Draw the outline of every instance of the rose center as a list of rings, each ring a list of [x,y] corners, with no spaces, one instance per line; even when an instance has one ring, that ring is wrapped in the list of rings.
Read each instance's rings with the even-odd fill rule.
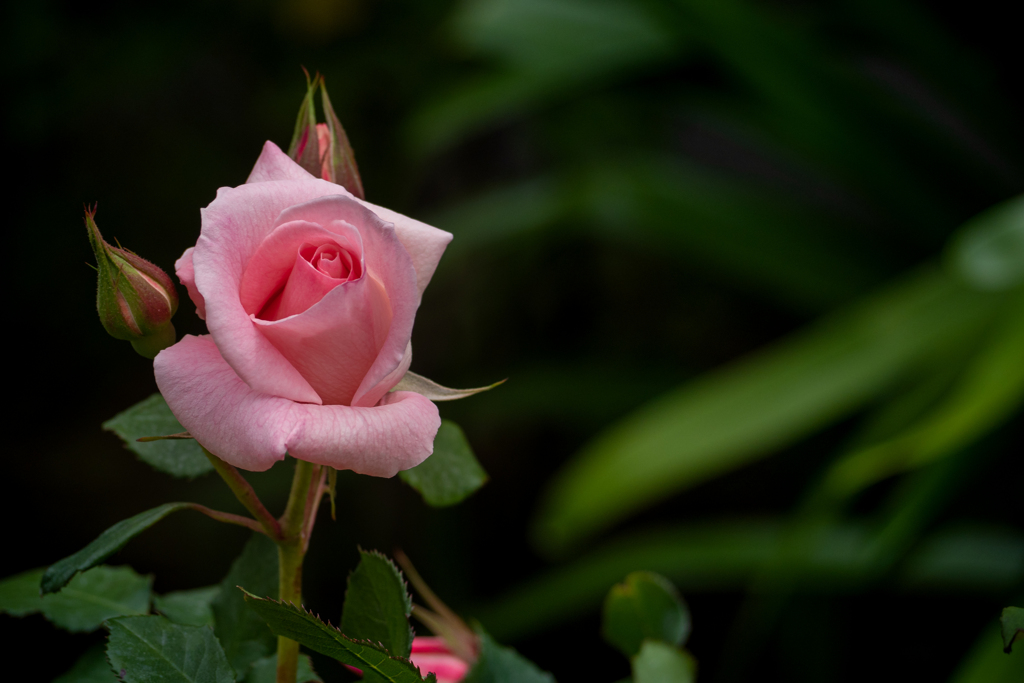
[[[355,260],[350,252],[333,244],[326,244],[317,246],[308,243],[303,245],[299,252],[301,257],[320,273],[334,279],[339,279],[345,281],[352,279],[357,279],[361,276],[359,262]]]

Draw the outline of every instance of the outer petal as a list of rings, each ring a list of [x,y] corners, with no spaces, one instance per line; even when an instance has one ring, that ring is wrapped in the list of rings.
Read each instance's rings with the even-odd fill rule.
[[[387,336],[376,357],[353,396],[351,404],[355,406],[371,406],[393,386],[380,386],[402,362],[411,337],[415,314],[420,302],[420,296],[416,281],[416,273],[408,253],[397,237],[394,227],[351,198],[344,196],[328,196],[286,209],[278,219],[282,223],[306,221],[328,227],[336,221],[343,221],[357,227],[363,240],[363,256],[368,274],[380,280],[391,304],[391,323]],[[333,291],[324,300],[332,298]]]
[[[172,411],[185,428],[212,452],[236,467],[257,471],[266,470],[288,452],[296,458],[372,476],[392,477],[399,471],[416,466],[432,453],[433,440],[440,425],[440,419],[435,405],[420,395],[410,392],[395,392],[388,395],[375,407],[360,408],[301,404],[255,391],[239,378],[224,360],[210,337],[187,337],[157,355],[154,365],[158,385]]]
[[[417,286],[421,296],[429,283],[443,253],[452,238],[451,234],[391,210],[357,199],[362,204],[386,221],[394,224],[399,239],[410,255],[417,274]],[[308,180],[314,178],[272,142],[268,141],[246,183],[252,183],[276,180]],[[351,196],[342,186],[331,183],[335,190],[324,194],[343,194]]]
[[[290,158],[274,142],[266,141],[258,159],[245,184],[281,180],[296,180],[301,181],[313,179],[314,177]]]
[[[183,285],[185,286],[190,298],[196,306],[197,314],[199,318],[205,320],[206,316],[205,307],[205,300],[196,287],[193,259],[194,247],[189,247],[175,263],[176,274]]]
[[[417,287],[421,296],[429,283],[446,248],[453,238],[452,234],[385,208],[361,200],[357,200],[386,221],[393,223],[399,239],[410,255],[417,274]]]

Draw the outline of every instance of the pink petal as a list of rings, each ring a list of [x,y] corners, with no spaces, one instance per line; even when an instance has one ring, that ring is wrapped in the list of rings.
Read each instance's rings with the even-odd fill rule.
[[[407,251],[397,237],[394,227],[349,197],[334,195],[324,197],[284,210],[278,219],[282,223],[302,221],[329,227],[337,222],[356,226],[361,236],[366,273],[382,284],[391,308],[390,328],[378,354],[354,394],[350,405],[371,406],[398,382],[399,377],[390,385],[386,385],[385,380],[393,377],[395,369],[401,366],[410,340],[415,316],[420,300],[416,279],[417,275]],[[335,298],[336,289],[323,299],[341,302],[340,294]],[[323,311],[320,303],[315,307]]]
[[[267,141],[264,146],[258,159],[245,184],[282,180],[294,180],[301,181],[313,179],[313,176],[296,163],[273,142]]]
[[[411,256],[417,275],[417,286],[421,296],[429,283],[448,243],[452,240],[452,234],[436,228],[388,209],[361,200],[357,200],[386,221],[394,224],[399,239]],[[292,160],[272,142],[267,141],[261,155],[246,183],[264,182],[270,180],[307,180],[313,177]],[[350,194],[340,186],[331,184],[336,190],[320,194]]]
[[[428,285],[447,246],[453,238],[452,234],[403,215],[386,208],[377,206],[368,202],[357,200],[383,219],[394,224],[399,239],[410,255],[417,275],[417,288],[421,296]]]
[[[329,127],[326,123],[318,123],[316,126],[319,148],[321,153],[321,179],[330,180],[330,170],[332,155],[332,150],[331,137]]]
[[[429,672],[435,673],[438,683],[457,683],[464,678],[469,669],[469,665],[465,662],[450,654],[419,653],[413,651],[409,658],[420,670],[424,676]]]
[[[392,392],[375,407],[357,408],[336,405],[322,406],[298,403],[252,390],[226,363],[210,337],[186,336],[176,344],[157,355],[154,366],[158,387],[178,420],[205,447],[230,464],[252,471],[264,471],[288,453],[297,458],[373,476],[392,477],[399,471],[413,467],[429,457],[440,420],[436,406],[428,400],[413,392]]]
[[[175,263],[176,274],[183,285],[185,286],[189,296],[196,307],[198,317],[205,320],[205,300],[196,287],[193,260],[193,255],[194,247],[189,247]]]
[[[453,654],[444,638],[435,636],[415,636],[411,646],[411,653],[432,653]]]
[[[316,303],[301,313],[274,321],[267,321],[252,317],[258,328],[311,385],[325,404],[354,405],[353,398],[384,347],[392,324],[392,307],[382,284],[369,274],[360,279],[343,283],[333,288]],[[282,300],[282,307],[288,303]]]

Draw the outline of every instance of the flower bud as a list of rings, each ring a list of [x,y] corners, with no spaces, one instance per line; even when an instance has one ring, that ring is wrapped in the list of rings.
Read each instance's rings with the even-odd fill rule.
[[[299,165],[313,175],[342,186],[358,199],[365,199],[364,191],[352,148],[330,101],[323,77],[319,75],[310,80],[307,73],[307,93],[301,104],[288,154]],[[318,86],[321,91],[323,111],[326,122],[317,124],[314,97]]]
[[[158,267],[127,250],[109,245],[103,239],[94,220],[95,208],[86,210],[85,221],[90,242],[96,258],[98,275],[97,308],[102,325],[110,335],[117,339],[128,340],[139,354],[153,359],[159,351],[175,343],[175,332],[170,320],[177,310],[178,298],[172,281],[166,273]]]

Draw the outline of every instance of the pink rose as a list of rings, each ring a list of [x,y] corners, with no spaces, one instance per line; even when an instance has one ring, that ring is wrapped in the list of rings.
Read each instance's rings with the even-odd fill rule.
[[[311,176],[269,141],[244,186],[219,190],[216,198],[203,212],[200,238],[176,263],[176,271],[211,333],[200,337],[188,336],[155,357],[156,382],[175,416],[200,443],[229,463],[248,470],[265,471],[287,453],[299,459],[387,478],[428,458],[440,421],[435,404],[417,393],[391,390],[407,372],[411,361],[411,331],[421,297],[452,235],[356,198],[340,186]]]
[[[438,683],[459,683],[464,677],[470,668],[469,664],[453,654],[442,637],[414,637],[411,650],[410,659],[420,670],[424,674],[431,672],[435,673]]]

